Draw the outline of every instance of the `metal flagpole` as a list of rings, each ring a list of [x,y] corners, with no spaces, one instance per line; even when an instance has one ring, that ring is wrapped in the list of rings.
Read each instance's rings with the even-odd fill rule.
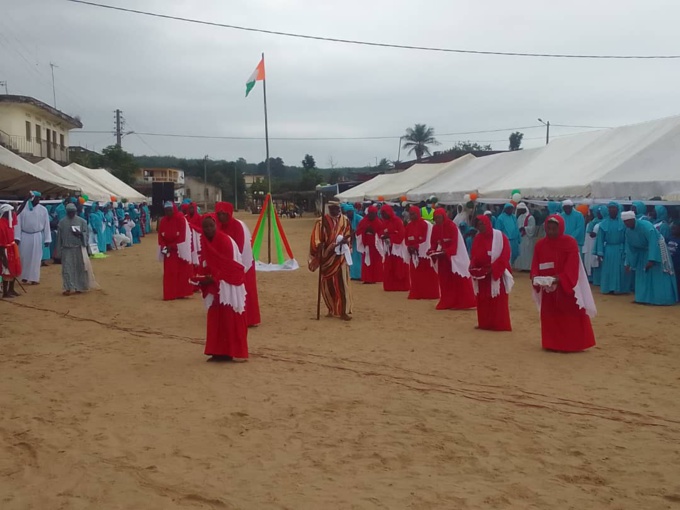
[[[266,164],[268,183],[269,203],[270,201],[269,207],[273,208],[273,204],[271,194],[271,185],[272,181],[271,176],[270,158],[269,151],[268,126],[267,104],[266,89],[266,67],[264,63],[265,56],[263,52],[262,54],[263,69],[265,67],[265,76],[263,80],[264,115],[265,121],[266,160]],[[268,230],[268,263],[271,263],[271,240],[272,234],[271,215],[269,211],[267,213],[268,222],[267,220]]]

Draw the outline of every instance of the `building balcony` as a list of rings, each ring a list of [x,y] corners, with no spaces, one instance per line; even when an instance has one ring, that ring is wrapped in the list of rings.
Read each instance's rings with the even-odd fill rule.
[[[61,164],[65,165],[69,163],[69,151],[68,147],[64,146],[44,140],[28,139],[22,136],[10,135],[0,130],[0,145],[14,152],[24,158],[30,161],[35,162],[45,158],[49,158]]]

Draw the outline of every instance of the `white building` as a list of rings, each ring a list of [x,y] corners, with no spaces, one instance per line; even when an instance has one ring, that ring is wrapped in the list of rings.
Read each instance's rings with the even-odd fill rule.
[[[81,121],[62,112],[38,100],[28,96],[10,95],[0,95],[0,144],[27,159],[35,162],[46,157],[63,164],[69,164],[69,130],[83,127]]]

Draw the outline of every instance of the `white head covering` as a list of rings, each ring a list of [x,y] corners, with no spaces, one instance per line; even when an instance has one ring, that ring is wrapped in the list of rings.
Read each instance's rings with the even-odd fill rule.
[[[621,214],[621,218],[623,221],[630,220],[635,220],[636,218],[636,214],[632,211],[626,211],[622,213]]]
[[[2,217],[5,213],[9,211],[9,223],[11,227],[13,223],[12,215],[12,211],[15,209],[12,205],[5,203],[1,205],[0,206],[0,217]]]
[[[487,215],[491,215],[493,214],[492,211],[488,210],[487,210],[482,214]]]
[[[529,211],[528,210],[528,208],[526,204],[522,202],[518,204],[517,208],[518,212],[520,209]]]
[[[568,199],[566,201],[565,199],[562,203],[563,206],[573,206],[574,204],[572,200]]]

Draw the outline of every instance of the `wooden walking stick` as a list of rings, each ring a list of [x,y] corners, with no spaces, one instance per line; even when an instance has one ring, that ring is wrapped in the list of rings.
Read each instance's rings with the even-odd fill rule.
[[[325,245],[322,241],[319,246],[318,253],[319,264],[318,269],[319,273],[318,277],[317,300],[317,310],[316,321],[320,320],[321,312],[321,299],[322,295],[321,288],[322,281],[323,261],[323,254],[325,249]],[[324,197],[322,193],[321,200],[321,216],[320,231],[323,235],[323,225],[325,216]]]

